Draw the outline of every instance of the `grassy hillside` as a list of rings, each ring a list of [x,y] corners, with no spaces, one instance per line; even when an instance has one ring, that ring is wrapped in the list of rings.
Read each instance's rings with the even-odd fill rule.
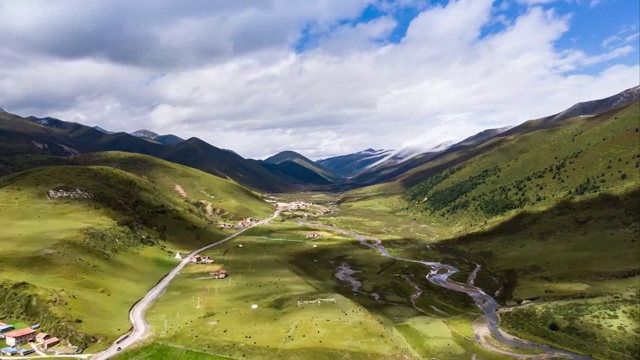
[[[635,190],[622,196],[604,195],[579,201],[567,201],[547,211],[524,213],[488,231],[464,236],[445,243],[477,256],[487,269],[505,280],[506,286],[501,290],[503,298],[511,299],[510,303],[519,303],[524,300],[532,300],[539,304],[516,309],[503,313],[503,321],[507,328],[517,334],[535,341],[543,341],[606,359],[624,359],[640,353],[637,340],[640,336],[640,285],[640,191]]]
[[[637,149],[640,139],[637,120],[640,115],[640,107],[637,103],[596,117],[572,119],[561,126],[538,130],[491,141],[476,151],[476,155],[466,162],[443,168],[454,154],[450,155],[431,164],[431,169],[440,171],[408,191],[405,198],[410,204],[410,208],[426,214],[439,223],[464,231],[500,221],[502,215],[510,215],[523,210],[542,210],[563,200],[609,192],[621,193],[638,184],[640,177],[640,154]],[[407,179],[400,179],[393,186]]]
[[[264,191],[277,192],[290,188],[290,184],[280,177],[264,168],[256,160],[245,159],[233,152],[215,147],[197,138],[191,138],[175,146],[165,149],[160,155],[161,158],[177,163],[185,165],[202,170],[220,177],[232,179],[246,186]]]
[[[0,265],[3,270],[0,274],[1,297],[0,321],[18,321],[42,324],[43,329],[82,347],[91,346],[99,348],[128,329],[127,311],[159,278],[175,265],[174,252],[186,253],[205,243],[209,243],[226,236],[210,224],[215,220],[198,201],[207,197],[215,208],[224,209],[230,219],[250,216],[263,217],[272,212],[271,207],[247,190],[235,184],[195,170],[144,156],[118,153],[88,155],[75,160],[89,164],[103,164],[111,166],[61,166],[36,168],[0,178]],[[48,198],[48,191],[53,189],[74,194],[78,188],[87,196],[80,198]],[[175,189],[177,183],[182,191]],[[132,173],[114,168],[119,167]]]

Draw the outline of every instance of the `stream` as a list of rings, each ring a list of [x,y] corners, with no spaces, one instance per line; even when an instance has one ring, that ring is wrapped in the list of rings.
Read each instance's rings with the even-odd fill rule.
[[[353,232],[330,226],[315,224],[314,225],[334,230],[350,236],[356,239],[364,246],[378,251],[380,255],[400,261],[422,264],[430,268],[426,278],[430,283],[443,288],[467,294],[482,312],[487,321],[483,322],[494,339],[501,343],[510,347],[539,351],[545,353],[537,355],[527,355],[523,354],[517,357],[528,358],[547,358],[551,356],[559,356],[579,360],[593,360],[590,357],[550,347],[546,345],[534,343],[515,337],[504,332],[499,329],[499,317],[496,311],[499,305],[493,297],[487,294],[480,288],[474,285],[475,277],[482,267],[478,264],[469,276],[466,283],[454,281],[450,277],[461,270],[451,265],[435,262],[403,258],[391,255],[379,239],[368,240],[363,236]],[[342,277],[353,285],[355,280],[360,286],[360,283],[351,276],[356,272],[350,269],[346,270],[344,263],[341,273]],[[416,285],[416,292],[411,298],[415,308],[415,301],[420,295],[419,289]]]

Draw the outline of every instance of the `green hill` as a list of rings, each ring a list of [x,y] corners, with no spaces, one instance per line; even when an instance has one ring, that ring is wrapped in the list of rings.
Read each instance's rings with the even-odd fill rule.
[[[392,186],[402,186],[406,183],[411,184],[417,176],[423,176],[430,172],[435,173],[408,191],[405,197],[410,204],[410,208],[430,215],[443,224],[468,229],[504,215],[508,215],[524,210],[543,210],[563,200],[607,192],[622,193],[637,185],[640,177],[638,145],[640,138],[637,119],[640,115],[640,103],[636,103],[592,118],[574,118],[552,127],[528,128],[507,136],[499,136],[473,149],[473,157],[463,151],[452,153],[428,164],[397,180]]]
[[[146,156],[123,153],[97,153],[74,158],[76,165],[35,168],[0,178],[0,267],[0,319],[12,322],[40,323],[44,330],[82,347],[101,347],[128,329],[127,310],[176,263],[175,252],[187,253],[201,245],[226,236],[212,224],[218,221],[234,220],[250,216],[263,218],[272,213],[272,207],[250,191],[232,182],[189,168]],[[60,194],[73,197],[54,198]]]

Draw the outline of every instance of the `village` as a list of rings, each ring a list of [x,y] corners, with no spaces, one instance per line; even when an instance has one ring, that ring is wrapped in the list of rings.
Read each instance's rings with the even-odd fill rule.
[[[239,221],[235,224],[223,223],[218,224],[218,227],[222,229],[242,229],[247,228],[256,224],[260,222],[260,220],[258,219],[252,218],[249,218]]]
[[[61,339],[44,332],[38,331],[39,325],[26,326],[16,323],[11,325],[0,321],[0,340],[5,340],[5,346],[0,349],[0,354],[6,356],[20,355],[25,356],[35,353],[42,356],[65,354],[74,354],[76,350],[72,347],[60,346]]]

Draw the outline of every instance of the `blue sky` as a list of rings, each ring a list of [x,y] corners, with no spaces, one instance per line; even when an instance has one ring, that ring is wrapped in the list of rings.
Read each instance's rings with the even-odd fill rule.
[[[616,63],[635,64],[639,63],[638,46],[640,40],[637,36],[640,22],[640,1],[629,0],[495,0],[493,13],[497,16],[503,16],[506,21],[511,22],[528,11],[531,5],[554,11],[557,15],[570,17],[570,27],[555,44],[558,50],[570,48],[581,50],[588,54],[599,53],[608,47],[619,45],[627,39],[626,44],[634,46],[636,50],[624,56],[615,59]],[[391,33],[379,42],[398,43],[402,41],[411,22],[423,11],[436,6],[445,6],[450,2],[446,0],[416,1],[403,6],[393,0],[383,0],[368,6],[355,17],[338,20],[328,29],[317,34],[309,31],[313,26],[313,22],[307,25],[293,47],[299,53],[315,48],[321,38],[328,35],[334,29],[341,26],[353,26],[391,15],[397,24]],[[483,36],[490,36],[505,29],[505,22],[495,22],[483,27]],[[581,69],[582,73],[594,74],[606,67],[609,61]]]

